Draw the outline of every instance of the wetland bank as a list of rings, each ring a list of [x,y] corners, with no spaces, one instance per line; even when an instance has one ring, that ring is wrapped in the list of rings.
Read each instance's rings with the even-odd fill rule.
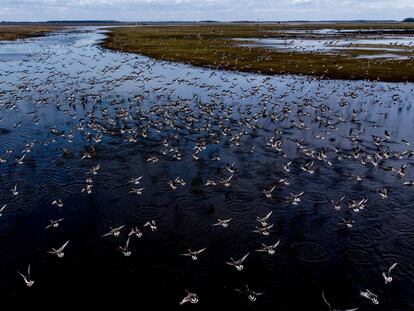
[[[364,79],[400,82],[414,81],[414,23],[321,23],[317,24],[307,23],[287,23],[283,24],[249,23],[242,24],[232,23],[206,23],[185,25],[148,25],[112,29],[107,40],[103,43],[104,47],[116,50],[137,53],[158,59],[181,62],[204,67],[268,74],[296,74],[341,79]],[[278,45],[264,44],[254,44],[262,41],[279,40]],[[290,44],[290,49],[285,47]]]
[[[360,30],[365,26],[348,24],[333,32],[335,25],[306,26],[279,30],[283,25],[242,26],[234,25],[176,25],[170,28],[151,25],[119,28],[81,27],[49,32],[48,36],[0,42],[0,189],[0,295],[3,306],[41,306],[47,309],[61,305],[92,306],[103,303],[170,310],[222,307],[245,309],[312,310],[346,309],[371,310],[409,310],[414,308],[414,211],[413,112],[414,84],[410,82],[409,59],[386,59],[359,60],[360,54],[409,54],[411,50],[388,51],[399,48],[363,42],[364,50],[345,49],[351,55],[325,55],[325,50],[344,46],[323,45],[324,49],[308,55],[305,67],[298,58],[299,75],[287,74],[293,67],[298,44],[260,47],[255,39],[276,38],[323,40],[328,36],[347,36],[355,42],[354,30],[366,40],[400,40],[411,35],[411,26],[401,24],[378,26],[386,30],[374,33]],[[330,64],[321,57],[336,59],[345,69],[347,62],[370,63],[369,75],[383,66],[383,81],[355,79],[362,71],[347,71],[338,79],[329,79],[319,66]],[[280,73],[268,75],[269,55]],[[280,55],[281,63],[273,61]]]
[[[58,26],[30,24],[31,25],[23,25],[19,24],[17,25],[0,25],[0,42],[6,40],[13,40],[31,37],[42,36],[47,34],[60,28]]]

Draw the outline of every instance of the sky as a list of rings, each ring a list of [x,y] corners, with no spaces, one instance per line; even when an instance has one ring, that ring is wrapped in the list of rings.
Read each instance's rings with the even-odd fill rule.
[[[177,21],[210,20],[228,21],[235,20],[328,20],[385,19],[401,20],[407,17],[414,16],[414,0],[0,0],[0,21],[36,21],[59,20],[85,20],[89,19],[98,20],[143,21],[159,21],[172,20]]]

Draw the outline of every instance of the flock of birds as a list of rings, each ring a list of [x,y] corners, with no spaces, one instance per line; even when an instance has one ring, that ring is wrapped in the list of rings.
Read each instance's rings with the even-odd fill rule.
[[[227,150],[248,155],[248,161],[258,153],[269,153],[280,161],[280,178],[266,181],[259,192],[263,200],[270,201],[277,197],[299,212],[307,191],[306,187],[301,191],[288,190],[296,178],[315,178],[325,170],[330,170],[341,163],[354,163],[361,167],[382,171],[394,182],[408,188],[414,186],[414,180],[408,179],[413,152],[409,137],[402,138],[374,122],[369,127],[363,122],[368,111],[352,105],[356,95],[352,91],[338,95],[340,99],[335,106],[328,105],[321,91],[316,91],[318,100],[311,100],[305,96],[290,99],[290,92],[307,89],[306,82],[294,81],[282,94],[269,77],[259,78],[240,73],[251,86],[247,87],[219,72],[211,71],[207,79],[216,79],[229,87],[216,94],[219,88],[185,72],[170,81],[161,76],[145,76],[157,62],[148,60],[131,63],[129,55],[120,54],[116,63],[108,63],[100,70],[101,80],[94,76],[88,80],[93,86],[103,84],[107,93],[131,80],[147,84],[152,80],[161,81],[160,85],[151,88],[151,104],[147,106],[144,94],[105,103],[104,96],[72,84],[58,94],[53,94],[54,79],[68,80],[87,73],[81,71],[66,73],[70,66],[93,71],[106,52],[95,48],[101,54],[90,56],[85,52],[84,58],[91,59],[88,65],[75,58],[59,71],[54,72],[55,63],[49,61],[55,52],[49,48],[19,61],[17,67],[7,70],[7,61],[3,62],[0,77],[0,93],[1,127],[17,130],[22,127],[35,127],[45,121],[50,130],[43,141],[38,138],[25,142],[24,148],[4,149],[0,155],[0,169],[13,175],[13,171],[25,166],[30,159],[32,150],[62,145],[60,157],[68,162],[75,158],[91,164],[83,176],[78,195],[91,196],[95,194],[96,178],[105,167],[99,160],[99,146],[112,138],[130,146],[151,140],[152,152],[141,152],[147,167],[179,161],[217,163],[218,173],[205,176],[202,188],[229,190],[236,184],[243,164],[227,160]],[[277,257],[281,248],[288,248],[282,237],[275,237],[273,217],[276,209],[264,211],[255,218],[250,231],[263,239],[256,248],[223,260],[223,264],[239,273],[244,270],[249,257],[261,254]],[[155,219],[148,219],[140,225],[116,224],[95,238],[119,240],[117,250],[121,256],[129,257],[134,251],[130,241],[142,238],[145,234],[163,230]],[[327,208],[338,214],[338,226],[350,231],[356,225],[364,209],[371,207],[367,195],[362,192],[362,199],[355,199],[346,193],[340,194],[332,193]],[[9,201],[1,202],[0,217],[13,212],[12,206],[24,195],[21,184],[15,183],[8,189]],[[46,104],[72,122],[72,127],[64,128],[60,123],[50,124],[40,116]],[[145,181],[147,176],[128,176],[129,189],[126,194],[134,198],[147,192]],[[46,77],[32,79],[26,63],[37,56],[50,70]],[[76,242],[68,238],[58,245],[51,245],[47,253],[60,261]],[[187,97],[174,94],[174,88],[180,85],[199,86],[207,95],[208,100],[197,95]],[[190,180],[173,174],[164,185],[171,192],[185,191]],[[195,262],[208,253],[209,245],[180,251],[176,254]],[[246,296],[250,304],[270,293],[254,290],[246,283],[234,291]],[[183,287],[183,297],[177,297],[178,305],[195,304],[202,300],[202,294]],[[31,276],[33,263],[17,270],[17,275],[28,288],[36,286],[36,279]],[[385,120],[389,109],[407,104],[398,94],[386,100],[390,104],[373,103],[383,108],[381,117]],[[385,284],[393,282],[393,271],[399,269],[399,262],[388,262],[388,269],[377,269]],[[210,223],[211,230],[225,230],[231,226],[234,218],[217,215],[216,220]],[[351,170],[340,172],[342,178],[354,184],[364,183],[365,175]],[[359,296],[375,305],[382,302],[373,288],[361,288]],[[58,230],[65,221],[65,216],[45,220],[45,231]],[[380,201],[396,195],[384,181],[384,186],[374,190]],[[28,114],[23,112],[22,100],[32,98],[27,92],[35,89],[36,97],[33,107]],[[65,198],[51,198],[50,203],[55,208],[64,209]],[[323,290],[320,298],[329,310],[336,310],[326,294]],[[107,80],[106,77],[116,77],[122,66],[132,69],[132,73]],[[8,116],[16,112],[25,116],[7,125]],[[258,96],[260,100],[254,104],[238,104],[238,101]],[[334,132],[347,130],[340,140],[332,138]],[[246,147],[245,141],[254,136],[259,138]],[[399,91],[389,85],[388,93],[395,94]],[[20,82],[13,81],[17,71],[22,78]],[[71,46],[67,46],[67,56],[71,55]],[[6,201],[5,190],[0,198]],[[224,98],[236,98],[225,103]],[[253,187],[244,191],[255,191]],[[40,67],[32,70],[45,70]],[[283,197],[282,192],[290,193]]]

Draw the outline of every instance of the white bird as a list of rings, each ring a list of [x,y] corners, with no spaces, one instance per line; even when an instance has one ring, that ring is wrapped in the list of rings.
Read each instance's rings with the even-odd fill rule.
[[[287,163],[282,165],[283,170],[288,173],[290,170],[290,166],[292,163],[292,161],[290,161]]]
[[[22,163],[23,165],[23,161],[26,155],[25,153],[21,158],[17,158],[15,159],[17,163],[21,165]]]
[[[342,207],[341,208],[341,203],[345,198],[345,196],[343,196],[338,200],[337,201],[331,200],[331,202],[334,206],[334,208],[336,211],[340,211]]]
[[[360,296],[361,296],[370,300],[375,304],[379,304],[378,297],[377,295],[373,293],[368,289],[364,290],[366,291],[360,291]]]
[[[121,229],[126,225],[123,225],[115,228],[110,227],[110,231],[102,235],[101,237],[111,236],[111,235],[115,237],[118,237],[120,234]]]
[[[152,232],[156,231],[157,229],[156,223],[155,220],[150,220],[152,221],[147,221],[144,225],[144,227],[149,227]]]
[[[170,187],[174,190],[176,190],[178,186],[178,185],[185,186],[186,184],[183,178],[179,177],[178,177],[174,180],[170,180],[168,183]]]
[[[128,192],[130,193],[138,195],[142,195],[144,188],[133,188]]]
[[[313,165],[314,167],[314,161],[312,161],[310,162],[300,166],[300,168],[304,171],[309,173],[310,174],[314,174],[314,170]]]
[[[140,184],[141,180],[143,177],[144,176],[141,176],[137,178],[131,178],[129,182],[134,184],[136,185]]]
[[[235,170],[235,162],[234,162],[230,165],[231,164],[226,164],[225,170],[226,169],[230,174],[234,174]]]
[[[282,178],[277,181],[281,184],[285,185],[286,186],[290,185],[290,184],[287,178]]]
[[[128,235],[130,238],[130,236],[134,236],[138,238],[141,238],[143,235],[142,231],[137,227],[139,226],[136,226],[132,228]]]
[[[399,264],[397,263],[393,263],[390,268],[389,268],[387,273],[383,272],[382,273],[383,279],[384,277],[385,284],[392,282],[393,279],[392,278],[390,275],[391,271]]]
[[[99,163],[98,165],[94,166],[90,169],[89,174],[97,175],[98,172],[101,167]]]
[[[225,228],[227,228],[229,226],[229,222],[233,219],[231,218],[227,219],[224,220],[218,219],[217,223],[215,223],[211,226],[221,226]]]
[[[118,248],[122,253],[125,257],[129,257],[131,255],[131,251],[129,250],[129,246],[130,238],[129,236],[124,246],[119,246]]]
[[[349,229],[350,229],[354,226],[352,225],[356,222],[354,220],[350,220],[343,218],[342,217],[342,222],[338,224],[343,225],[344,225]]]
[[[275,253],[275,249],[279,246],[280,242],[280,240],[279,239],[276,243],[269,245],[263,244],[262,242],[262,248],[257,249],[256,251],[261,252],[266,252],[270,255],[274,255]]]
[[[228,187],[232,184],[230,182],[234,175],[233,174],[227,178],[222,178],[220,179],[220,183],[221,183],[226,187]]]
[[[55,255],[59,258],[63,258],[64,257],[64,253],[63,251],[68,244],[69,242],[69,240],[67,241],[58,249],[52,248],[52,251],[47,252],[54,255]]]
[[[168,183],[169,186],[174,190],[178,189],[177,188],[177,186],[173,180],[170,180]]]
[[[19,270],[17,271],[18,273],[23,279],[27,287],[29,287],[29,288],[33,286],[35,281],[31,280],[31,275],[30,277],[31,272],[31,268],[30,263],[28,266],[27,275],[22,274]]]
[[[57,199],[55,200],[51,203],[54,207],[55,205],[60,208],[64,206],[63,201],[61,199]]]
[[[14,196],[16,196],[20,193],[17,191],[17,184],[15,184],[15,185],[11,190],[11,191]]]
[[[187,290],[186,291],[186,295],[181,301],[179,304],[179,305],[183,305],[187,303],[190,303],[195,304],[199,301],[198,296],[196,293],[192,293]]]
[[[297,205],[301,202],[301,197],[304,193],[303,191],[297,194],[295,194],[291,193],[291,195],[288,199],[288,201],[290,201],[292,205],[296,206]]]
[[[263,217],[256,217],[256,220],[264,227],[268,225],[268,222],[267,222],[269,218],[272,214],[272,212],[271,210],[268,214]]]
[[[215,186],[218,184],[213,180],[211,180],[207,179],[205,185],[206,186]]]
[[[236,271],[242,271],[244,268],[243,264],[242,264],[248,256],[250,254],[248,253],[238,260],[234,260],[231,256],[230,260],[231,260],[230,262],[226,262],[226,264],[233,266],[238,270]]]
[[[249,301],[254,302],[256,301],[258,296],[264,295],[264,293],[262,292],[257,292],[253,290],[252,291],[246,283],[244,290],[236,289],[235,290],[240,293],[246,294],[249,300]]]
[[[54,220],[50,220],[50,224],[45,227],[45,229],[47,229],[52,228],[50,227],[56,228],[58,227],[60,222],[64,220],[64,218],[59,218],[61,219]]]
[[[271,197],[272,199],[272,192],[276,189],[276,185],[274,186],[268,190],[263,190],[262,192],[265,196],[265,197],[270,199]]]
[[[198,255],[205,251],[206,249],[207,248],[202,248],[202,249],[195,251],[190,250],[192,249],[188,249],[188,252],[186,253],[181,254],[182,256],[186,256],[191,257],[192,260],[195,261],[198,259]]]
[[[349,204],[349,208],[352,209],[353,209],[354,212],[359,212],[359,211],[364,209],[366,204],[368,201],[368,199],[362,199],[359,201],[352,200]]]
[[[383,199],[389,198],[388,197],[388,190],[385,188],[381,188],[383,189],[379,189],[378,192],[382,200]]]
[[[273,226],[273,224],[265,226],[261,227],[257,227],[256,225],[256,229],[252,231],[258,233],[259,233],[265,236],[268,236],[270,234],[270,230]]]
[[[93,184],[86,184],[88,185],[84,185],[86,186],[82,188],[81,191],[82,193],[85,192],[88,194],[91,194],[92,192]]]

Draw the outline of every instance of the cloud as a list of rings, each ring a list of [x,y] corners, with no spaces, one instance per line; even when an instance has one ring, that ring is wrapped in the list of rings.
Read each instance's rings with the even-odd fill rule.
[[[414,0],[408,0],[261,0],[150,0],[0,0],[0,20],[33,20],[31,21],[66,19],[108,19],[134,21],[157,20],[200,20],[204,19],[223,20],[318,20],[349,19],[395,19],[399,20],[409,16],[414,16]]]

